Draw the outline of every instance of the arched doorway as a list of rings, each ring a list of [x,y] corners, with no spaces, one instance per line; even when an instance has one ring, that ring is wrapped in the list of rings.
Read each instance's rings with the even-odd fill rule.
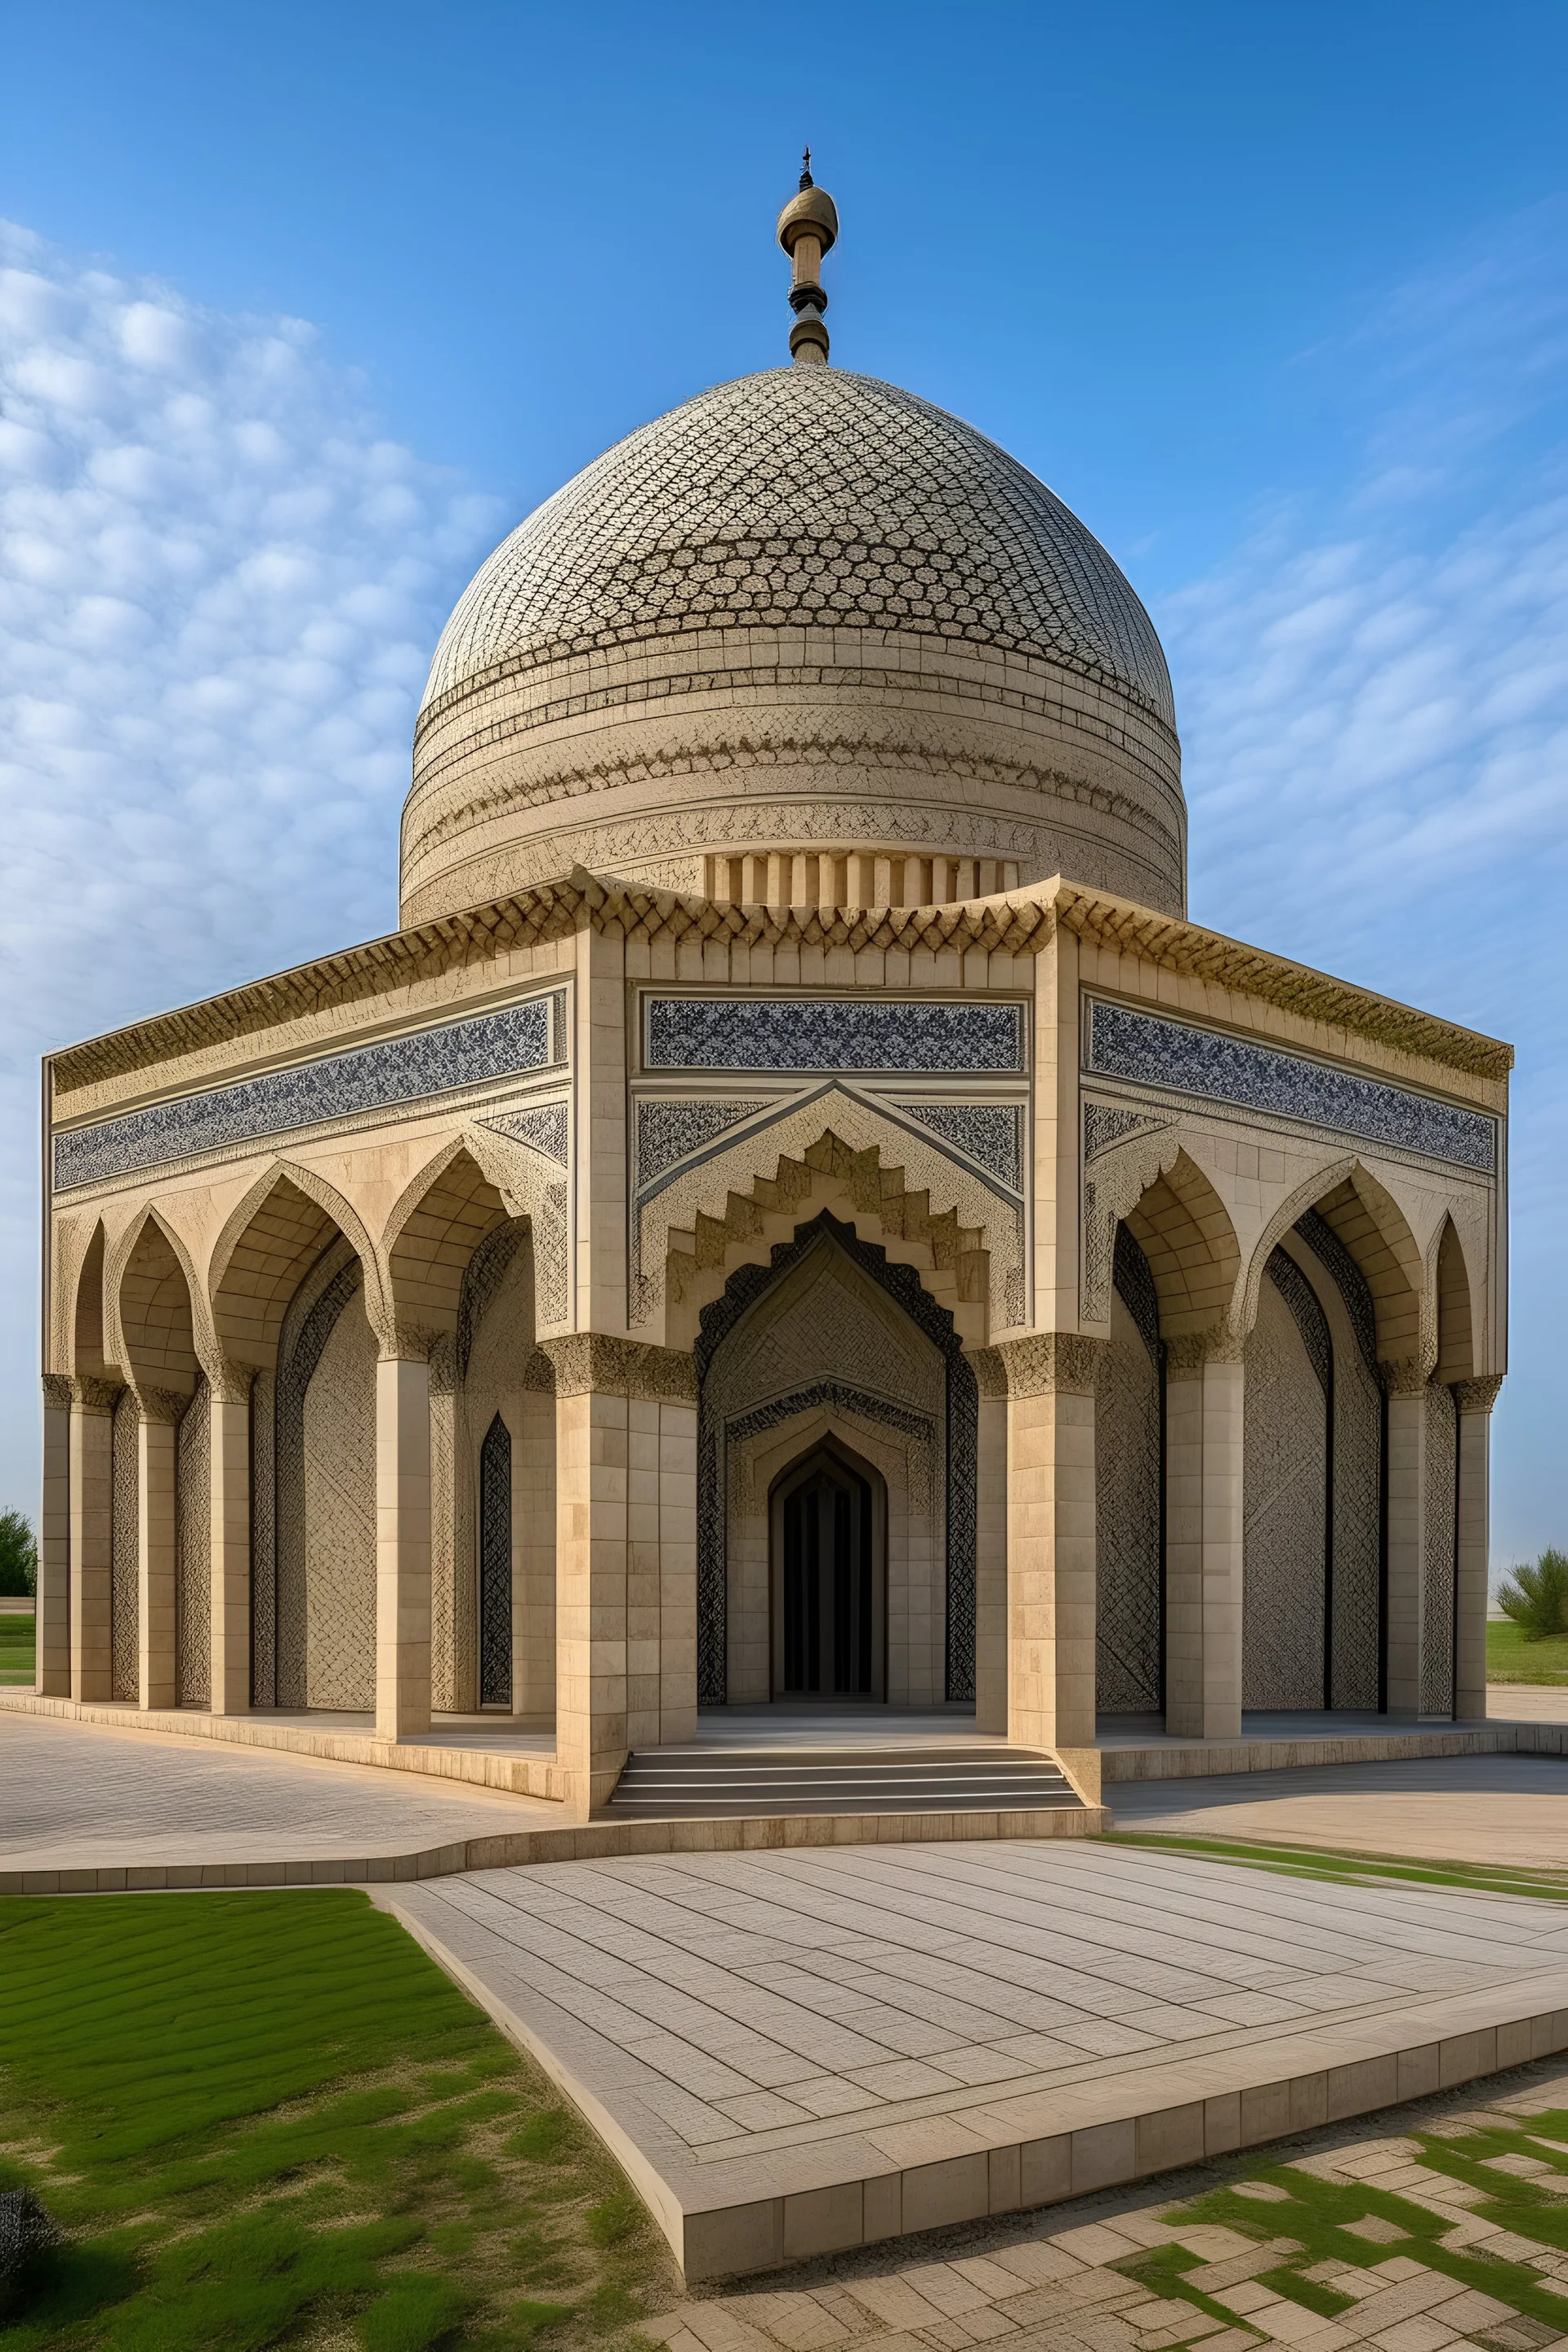
[[[833,1443],[819,1444],[780,1474],[770,1491],[773,1696],[781,1700],[881,1700],[886,1689],[886,1490],[876,1469]]]

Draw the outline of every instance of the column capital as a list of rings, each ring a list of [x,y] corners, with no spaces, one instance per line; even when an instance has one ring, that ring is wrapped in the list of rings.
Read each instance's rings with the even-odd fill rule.
[[[382,1336],[379,1350],[380,1360],[428,1363],[445,1335],[438,1328],[401,1319],[394,1320]]]
[[[124,1386],[121,1381],[99,1376],[73,1375],[68,1381],[68,1401],[72,1410],[81,1412],[112,1412]]]
[[[1086,1396],[1093,1395],[1097,1370],[1107,1343],[1097,1338],[1070,1332],[1039,1332],[1004,1341],[982,1353],[999,1361],[1005,1393],[1014,1399],[1058,1392]]]
[[[1380,1371],[1385,1391],[1390,1397],[1423,1394],[1428,1383],[1428,1375],[1421,1360],[1416,1357],[1406,1357],[1396,1360],[1381,1361]]]
[[[48,1408],[68,1408],[72,1401],[71,1392],[72,1384],[69,1376],[45,1372],[40,1379],[44,1403]]]
[[[183,1418],[193,1399],[182,1391],[132,1384],[142,1422],[175,1426]]]
[[[218,1358],[205,1366],[211,1399],[216,1402],[229,1404],[248,1404],[257,1368],[228,1358]]]
[[[1198,1374],[1208,1363],[1240,1363],[1244,1359],[1245,1337],[1221,1326],[1199,1332],[1179,1335],[1165,1341],[1167,1369],[1176,1376]]]
[[[1503,1374],[1497,1374],[1458,1381],[1453,1385],[1457,1410],[1461,1415],[1477,1414],[1489,1416],[1502,1385]]]
[[[537,1351],[551,1362],[556,1397],[605,1392],[639,1400],[694,1402],[698,1394],[695,1367],[691,1353],[634,1341],[617,1336],[589,1332],[542,1340]]]

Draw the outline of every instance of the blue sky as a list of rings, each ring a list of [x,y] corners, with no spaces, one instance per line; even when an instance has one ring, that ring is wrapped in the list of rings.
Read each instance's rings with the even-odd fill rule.
[[[1152,607],[1171,656],[1185,745],[1194,917],[1513,1039],[1521,1050],[1514,1142],[1514,1353],[1496,1432],[1499,1559],[1568,1540],[1562,1453],[1568,1285],[1554,1232],[1564,1156],[1564,810],[1568,803],[1568,12],[1556,5],[984,6],[844,5],[830,13],[521,5],[5,0],[0,14],[0,787],[12,887],[0,960],[11,1014],[0,1047],[0,1500],[33,1487],[36,1055],[47,1046],[388,927],[412,709],[440,619],[479,555],[514,520],[620,433],[709,383],[784,355],[784,268],[770,231],[806,136],[845,223],[830,268],[836,360],[896,380],[973,419],[1049,480],[1116,553]]]

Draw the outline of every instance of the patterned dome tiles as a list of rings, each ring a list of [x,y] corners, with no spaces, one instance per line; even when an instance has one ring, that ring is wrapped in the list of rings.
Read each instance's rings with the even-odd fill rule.
[[[967,425],[900,389],[843,371],[782,368],[719,386],[633,434],[593,463],[529,517],[486,562],[458,604],[437,648],[424,709],[493,673],[691,632],[738,628],[858,629],[962,639],[1061,664],[1114,687],[1174,730],[1169,673],[1149,617],[1110,556],[1053,493],[1005,451]]]

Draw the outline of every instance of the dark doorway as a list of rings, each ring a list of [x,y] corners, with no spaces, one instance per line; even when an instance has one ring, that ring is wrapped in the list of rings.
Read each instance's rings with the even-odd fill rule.
[[[814,1700],[879,1699],[883,1696],[885,1503],[880,1477],[835,1445],[825,1444],[780,1475],[771,1496],[773,1569],[773,1686],[774,1698]]]
[[[492,1420],[480,1449],[479,1491],[479,1692],[480,1706],[511,1706],[512,1557],[511,1436],[499,1412]]]

